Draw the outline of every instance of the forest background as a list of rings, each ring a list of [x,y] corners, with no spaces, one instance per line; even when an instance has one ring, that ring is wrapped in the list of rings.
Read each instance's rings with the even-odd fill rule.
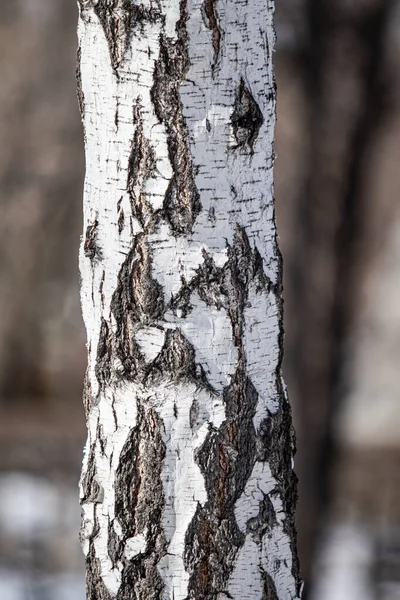
[[[275,170],[277,222],[284,265],[286,352],[284,370],[294,414],[297,439],[296,471],[300,479],[298,517],[300,559],[309,597],[313,600],[395,600],[400,598],[400,412],[399,408],[400,368],[400,0],[276,0],[277,44],[275,58],[278,99]],[[83,559],[78,543],[79,515],[77,488],[85,431],[81,392],[86,360],[85,335],[80,311],[77,255],[82,226],[83,137],[75,91],[76,32],[77,12],[75,3],[62,0],[0,0],[0,431],[0,597],[9,600],[84,600]]]

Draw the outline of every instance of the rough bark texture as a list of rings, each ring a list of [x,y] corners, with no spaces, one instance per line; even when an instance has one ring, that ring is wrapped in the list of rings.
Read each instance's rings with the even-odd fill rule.
[[[89,358],[85,389],[88,435],[81,481],[82,543],[87,559],[87,591],[89,600],[247,600],[289,600],[301,596],[293,526],[297,483],[291,467],[294,449],[289,406],[281,376],[282,346],[281,264],[276,242],[273,195],[273,136],[275,116],[275,89],[271,58],[274,40],[271,2],[257,1],[249,5],[238,0],[162,0],[157,3],[132,4],[129,0],[80,1],[78,82],[86,145],[84,232],[80,256],[83,313],[87,329]]]

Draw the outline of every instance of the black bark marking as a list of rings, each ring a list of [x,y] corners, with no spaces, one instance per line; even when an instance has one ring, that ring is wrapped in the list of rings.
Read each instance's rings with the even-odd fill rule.
[[[279,597],[276,588],[275,584],[272,578],[269,574],[262,570],[261,573],[263,581],[263,593],[262,600],[279,600]]]
[[[264,272],[262,259],[257,249],[252,249],[244,228],[237,226],[232,245],[228,247],[228,261],[222,268],[217,267],[211,257],[204,253],[204,261],[191,281],[183,285],[182,289],[174,300],[179,304],[182,294],[187,305],[190,305],[190,296],[195,290],[207,305],[226,308],[231,321],[234,341],[238,351],[238,364],[230,386],[224,389],[226,420],[218,430],[212,429],[195,457],[204,478],[208,501],[203,507],[199,506],[187,532],[185,547],[185,566],[190,574],[188,598],[199,600],[215,599],[220,591],[225,589],[235,564],[237,553],[244,542],[245,537],[237,526],[234,514],[234,507],[244,490],[257,460],[268,462],[277,481],[277,489],[272,491],[281,497],[288,515],[283,528],[289,537],[294,556],[296,540],[294,525],[294,512],[296,501],[296,478],[292,471],[291,463],[293,448],[290,408],[285,398],[280,379],[281,355],[278,360],[276,381],[277,393],[282,402],[281,409],[276,416],[266,418],[258,434],[254,428],[253,420],[258,402],[258,394],[247,375],[245,348],[243,344],[244,334],[244,310],[247,303],[250,286],[256,284],[256,289],[270,291],[273,286]],[[274,509],[269,495],[260,502],[259,515],[247,522],[247,532],[260,541],[277,523]],[[270,576],[264,578],[264,598],[274,600],[275,586]],[[191,410],[190,420],[192,428],[196,423],[198,409],[194,404]],[[300,586],[298,565],[294,557],[293,570],[293,576]],[[272,290],[280,296],[280,282]],[[282,340],[280,335],[279,343],[282,351]]]
[[[136,237],[134,248],[134,255],[132,259],[129,283],[130,301],[130,306],[133,318],[138,321],[145,324],[150,324],[154,321],[162,318],[164,309],[163,287],[152,277],[151,257],[149,244],[142,233]]]
[[[180,310],[179,316],[185,319],[192,309],[191,300],[192,293],[197,292],[202,301],[209,306],[214,306],[218,309],[223,307],[227,308],[228,302],[226,290],[224,286],[225,278],[225,270],[216,266],[213,258],[205,251],[203,251],[204,262],[198,268],[195,277],[188,282],[183,279],[181,288],[172,298],[170,302],[170,308],[176,316]]]
[[[204,477],[208,500],[203,507],[199,507],[188,529],[185,547],[185,565],[190,575],[188,597],[198,600],[207,600],[217,597],[218,592],[225,589],[234,566],[237,553],[246,538],[238,528],[234,513],[235,503],[240,497],[250,476],[256,460],[257,450],[256,434],[253,422],[258,400],[257,392],[246,374],[246,362],[243,344],[244,311],[252,269],[253,257],[248,239],[243,229],[238,226],[232,247],[228,247],[228,262],[222,269],[216,268],[214,262],[205,254],[204,264],[199,270],[196,282],[202,292],[204,300],[210,303],[226,307],[231,320],[234,340],[238,350],[238,364],[230,386],[226,387],[223,394],[226,413],[226,420],[217,431],[212,429],[196,456],[196,460]]]
[[[244,147],[253,154],[254,144],[258,136],[259,131],[264,121],[262,113],[257,103],[251,93],[245,84],[243,78],[241,78],[235,101],[234,108],[231,118],[234,136],[237,143],[236,148]]]
[[[142,533],[148,525],[159,522],[156,518],[163,509],[164,497],[161,472],[165,454],[165,445],[162,439],[162,423],[157,413],[150,407],[146,407],[143,401],[137,400],[137,407],[138,411],[136,425],[133,429],[122,451],[116,475],[115,496],[115,513],[121,525],[125,537],[131,537],[138,533]]]
[[[111,560],[113,565],[117,565],[118,562],[122,560],[123,554],[123,542],[118,535],[117,535],[113,526],[114,522],[109,519],[108,524],[108,539],[107,548],[108,554]]]
[[[162,287],[152,276],[150,249],[143,233],[135,237],[133,247],[122,265],[118,277],[118,284],[111,301],[111,309],[117,324],[114,345],[116,353],[122,364],[122,372],[118,375],[133,381],[137,377],[144,367],[144,361],[137,344],[132,335],[139,324],[148,325],[162,318],[165,308]]]
[[[88,369],[87,369],[85,374],[83,390],[83,402],[85,413],[86,418],[88,418],[90,412],[93,405],[94,400],[92,395],[90,379],[88,375]]]
[[[86,230],[84,246],[84,255],[91,260],[93,260],[96,258],[101,258],[101,251],[97,243],[98,229],[99,222],[98,224],[97,218],[93,223],[87,226]]]
[[[207,27],[212,30],[212,43],[214,52],[214,56],[212,66],[212,70],[213,74],[217,65],[219,57],[221,44],[221,30],[219,26],[218,15],[215,7],[217,0],[205,0],[202,6],[202,10],[204,17],[204,21]]]
[[[211,206],[208,213],[208,221],[214,226],[216,222],[216,218],[215,207]]]
[[[189,416],[189,421],[191,429],[193,430],[196,425],[197,424],[200,412],[200,408],[198,400],[194,398],[190,409]]]
[[[284,506],[285,513],[290,513],[291,505],[295,504],[297,499],[297,479],[292,469],[292,457],[295,451],[295,437],[291,419],[291,412],[289,403],[284,401],[280,410],[276,414],[265,419],[261,424],[259,434],[260,445],[258,451],[258,460],[268,462],[273,476],[278,483],[277,488],[281,495]]]
[[[189,285],[183,277],[182,279],[182,285],[179,291],[176,295],[173,295],[170,301],[170,307],[174,315],[178,317],[178,311],[181,318],[185,318],[189,315],[193,308],[190,302],[190,298],[193,290],[193,286]]]
[[[96,495],[97,490],[96,485],[95,479],[96,475],[95,456],[95,444],[92,444],[89,451],[88,464],[84,477],[82,481],[82,486],[83,494],[81,500],[81,505],[87,502],[91,502]]]
[[[117,600],[164,600],[165,596],[163,597],[164,583],[157,567],[159,559],[155,551],[154,554],[143,557],[142,554],[134,558],[124,569],[122,575],[122,582],[120,590],[117,596]]]
[[[119,99],[117,96],[116,102],[116,106],[114,118],[114,123],[117,130],[118,130],[119,124]]]
[[[104,435],[104,431],[103,426],[99,421],[97,425],[96,434],[96,439],[98,440],[100,447],[101,452],[104,457],[106,445],[106,439]]]
[[[156,170],[156,158],[155,153],[149,142],[143,134],[143,122],[141,117],[139,103],[134,108],[134,120],[137,124],[133,139],[132,144],[128,167],[127,190],[131,199],[132,213],[138,220],[142,227],[147,228],[153,215],[153,211],[151,206],[147,201],[145,197],[144,187],[147,180],[155,176]]]
[[[163,423],[157,413],[150,407],[146,407],[145,402],[138,400],[137,404],[138,408],[137,422],[128,439],[121,454],[116,476],[115,499],[116,515],[121,525],[125,541],[136,534],[142,533],[147,529],[147,545],[145,551],[130,560],[124,559],[124,565],[121,588],[117,597],[122,600],[130,599],[139,600],[150,598],[158,599],[164,586],[157,569],[157,565],[165,553],[166,544],[163,529],[162,518],[165,502],[161,475],[165,454],[165,445],[162,438]]]
[[[95,374],[102,390],[109,382],[111,375],[111,369],[110,365],[112,352],[112,343],[108,324],[106,320],[102,317],[99,338],[97,349],[97,353],[95,369]]]
[[[281,290],[281,282],[279,281],[277,286],[274,286],[269,278],[265,275],[262,257],[261,256],[257,248],[253,249],[253,271],[252,275],[254,280],[257,282],[256,291],[259,292],[263,289],[269,291],[272,289],[277,297],[280,298]],[[281,359],[278,364],[279,370],[280,374],[281,363]],[[278,299],[278,303],[281,307],[282,302]]]
[[[123,209],[121,209],[119,213],[118,220],[118,230],[119,234],[121,234],[124,228],[125,222],[125,217]]]
[[[137,27],[141,32],[146,22],[154,23],[158,21],[164,22],[164,17],[158,8],[148,8],[140,4],[135,4],[130,0],[79,0],[81,9],[82,18],[85,19],[88,10],[93,9],[100,21],[108,44],[112,66],[118,76],[118,68],[123,60],[130,43],[132,34]]]
[[[184,380],[188,381],[197,379],[196,374],[195,351],[194,347],[178,329],[166,331],[165,341],[161,351],[151,365],[147,377],[147,381],[153,384],[161,380],[170,379],[175,381]]]
[[[123,198],[123,196],[121,196],[117,203],[118,221],[118,233],[121,235],[125,225],[125,215],[123,210],[121,206]]]
[[[75,72],[76,76],[77,94],[78,104],[82,121],[83,121],[84,117],[85,105],[85,101],[84,94],[82,89],[81,68],[81,49],[79,46],[77,50],[76,70]]]
[[[115,600],[115,596],[109,593],[103,581],[100,562],[96,557],[93,543],[91,541],[89,551],[86,560],[86,598],[90,600]]]
[[[209,306],[214,306],[218,309],[223,307],[226,308],[228,304],[228,300],[225,288],[224,289],[225,270],[216,266],[213,258],[205,252],[203,252],[204,263],[198,268],[195,284],[195,288],[198,293],[200,298]]]
[[[262,537],[277,524],[276,513],[269,495],[264,495],[263,499],[260,503],[260,507],[259,514],[255,517],[248,520],[247,525],[247,532],[249,532],[261,542]]]
[[[285,398],[280,411],[274,415],[267,418],[261,423],[258,444],[258,459],[267,462],[277,483],[276,491],[279,495],[282,501],[285,518],[283,525],[283,530],[288,535],[292,556],[292,574],[297,586],[298,593],[300,597],[301,582],[299,574],[300,570],[297,554],[297,536],[295,524],[295,511],[298,497],[297,490],[297,477],[292,468],[292,458],[295,454],[295,435],[292,423],[290,403]],[[285,394],[281,389],[283,399]]]
[[[244,537],[237,525],[234,517],[233,510],[227,511],[223,517],[217,517],[213,512],[198,505],[195,515],[187,531],[185,541],[185,553],[184,557],[185,567],[191,574],[188,589],[188,599],[197,600],[216,600],[220,591],[224,590],[235,562],[237,551],[244,543]]]
[[[180,18],[176,25],[177,41],[174,43],[162,34],[160,38],[160,53],[155,65],[154,80],[154,85],[151,91],[151,98],[159,121],[166,126],[169,159],[173,170],[173,174],[165,196],[163,209],[165,217],[170,224],[173,234],[178,235],[191,233],[196,217],[201,210],[200,197],[195,183],[194,170],[190,150],[188,129],[183,114],[179,92],[179,88],[189,68],[188,45],[188,36],[186,28],[186,23],[188,18],[186,0],[181,0],[180,7]]]
[[[206,600],[217,597],[219,591],[225,589],[235,564],[237,553],[246,538],[237,525],[234,513],[234,505],[241,495],[254,465],[256,444],[254,427],[252,422],[257,403],[257,395],[249,380],[244,390],[241,382],[236,381],[224,394],[228,414],[227,419],[218,431],[213,429],[197,454],[196,459],[203,475],[208,496],[207,502],[203,507],[199,506],[187,532],[185,543],[185,566],[190,574],[188,597],[198,600]]]

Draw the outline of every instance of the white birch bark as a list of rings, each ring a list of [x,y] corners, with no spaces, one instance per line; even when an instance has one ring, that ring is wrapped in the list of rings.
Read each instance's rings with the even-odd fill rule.
[[[85,132],[86,170],[84,197],[84,237],[81,247],[82,305],[88,340],[88,367],[85,388],[88,436],[81,481],[82,543],[87,559],[87,596],[92,600],[126,599],[149,600],[287,600],[300,597],[294,526],[296,484],[292,469],[293,449],[290,410],[281,376],[282,345],[281,266],[276,241],[273,194],[273,143],[275,112],[275,89],[271,57],[274,43],[271,0],[144,0],[141,4],[126,0],[80,0],[78,90]]]

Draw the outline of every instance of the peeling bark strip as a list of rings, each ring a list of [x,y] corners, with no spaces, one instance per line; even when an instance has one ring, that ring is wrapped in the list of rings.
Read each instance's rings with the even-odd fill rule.
[[[272,2],[263,0],[165,0],[134,3],[129,0],[80,0],[78,89],[85,131],[87,165],[84,198],[84,233],[80,254],[82,309],[87,330],[89,354],[85,390],[88,435],[81,480],[82,529],[81,539],[87,565],[87,597],[91,600],[290,600],[301,597],[296,554],[294,520],[296,481],[291,467],[294,447],[289,406],[281,378],[282,343],[281,268],[274,221],[272,157],[275,104],[274,76],[270,59],[273,47]]]

